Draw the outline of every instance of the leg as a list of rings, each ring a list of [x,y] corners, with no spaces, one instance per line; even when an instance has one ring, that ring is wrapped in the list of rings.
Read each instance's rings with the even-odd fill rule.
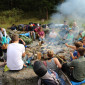
[[[43,39],[39,38],[40,41],[43,41],[41,40]]]
[[[29,38],[31,38],[31,33],[29,31]]]
[[[33,37],[35,41],[36,36],[34,31],[33,33]]]

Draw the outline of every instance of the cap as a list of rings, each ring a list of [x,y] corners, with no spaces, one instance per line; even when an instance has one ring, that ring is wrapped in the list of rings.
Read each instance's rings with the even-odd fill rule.
[[[33,66],[33,69],[36,74],[40,77],[44,76],[47,72],[47,69],[45,65],[40,61],[36,61]]]

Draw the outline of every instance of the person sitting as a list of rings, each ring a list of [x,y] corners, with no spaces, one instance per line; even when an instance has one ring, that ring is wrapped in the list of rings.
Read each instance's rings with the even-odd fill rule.
[[[55,43],[58,38],[57,33],[56,34],[55,30],[52,30],[49,34],[49,39],[48,40],[50,44],[54,44],[54,41]]]
[[[84,80],[85,80],[85,59],[84,55],[85,51],[85,48],[81,47],[80,48],[79,47],[77,51],[78,53],[78,59],[76,59],[68,63],[63,64],[62,69],[68,76],[72,81],[76,82],[80,82]],[[70,69],[71,67],[72,69],[73,70]]]
[[[38,36],[40,41],[44,41],[45,39],[45,34],[42,27],[41,27],[39,32],[38,30]]]
[[[23,44],[19,44],[18,41],[19,43],[19,39],[18,34],[17,36],[16,34],[12,36],[12,43],[9,44],[7,50],[7,67],[11,70],[20,70],[24,67],[22,66],[26,66],[23,61],[22,58],[22,56],[25,57],[25,48]]]
[[[34,28],[33,24],[29,24],[28,28],[29,34],[30,32],[30,37],[34,36],[33,37],[34,41],[36,37],[35,36]]]
[[[47,69],[51,69],[55,71],[57,71],[59,67],[60,69],[62,66],[57,58],[53,58],[54,53],[52,53],[54,52],[50,50],[47,52],[48,60],[46,62],[42,62],[47,66]]]
[[[73,22],[72,30],[75,32],[79,33],[79,27],[78,27],[76,22]]]
[[[6,30],[4,28],[0,28],[0,37],[2,38],[4,34],[5,38],[7,35]]]
[[[64,38],[66,43],[67,42],[70,44],[74,43],[73,42],[74,36],[72,32],[72,30],[73,29],[69,28],[69,32]]]
[[[2,47],[3,53],[3,57],[2,57],[4,61],[5,64],[7,60],[7,50],[8,44],[3,44]]]
[[[53,39],[55,39],[57,37],[57,33],[54,31],[56,30],[52,30],[52,32],[50,32],[49,37]]]
[[[38,75],[39,79],[38,81],[38,85],[66,85],[66,84],[63,79],[60,78],[56,72],[50,69],[48,70],[44,64],[40,61],[35,61],[33,67],[33,69],[36,75]]]
[[[71,57],[70,57],[72,62],[73,59],[77,59],[78,58],[78,54],[77,51],[79,47],[83,47],[83,46],[82,42],[75,42],[74,45],[76,46],[69,45],[66,43],[65,45],[68,47],[73,49],[74,50],[73,54],[71,51],[70,53]]]
[[[64,21],[64,24],[61,28],[60,32],[59,33],[62,39],[68,32],[69,25],[68,27],[67,22],[68,21]]]
[[[11,27],[11,30],[17,30],[17,28],[15,24],[14,23]]]

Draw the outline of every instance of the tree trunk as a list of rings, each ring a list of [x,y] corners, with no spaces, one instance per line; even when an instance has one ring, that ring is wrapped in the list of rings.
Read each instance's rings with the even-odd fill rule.
[[[48,8],[46,8],[46,18],[48,21]]]

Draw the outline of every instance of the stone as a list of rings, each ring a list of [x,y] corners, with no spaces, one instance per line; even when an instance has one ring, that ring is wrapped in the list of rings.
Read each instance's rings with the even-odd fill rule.
[[[34,73],[33,69],[29,68],[24,68],[24,69],[18,72],[11,72],[13,71],[4,72],[2,78],[2,85],[37,85],[37,83],[38,79],[36,74]]]

